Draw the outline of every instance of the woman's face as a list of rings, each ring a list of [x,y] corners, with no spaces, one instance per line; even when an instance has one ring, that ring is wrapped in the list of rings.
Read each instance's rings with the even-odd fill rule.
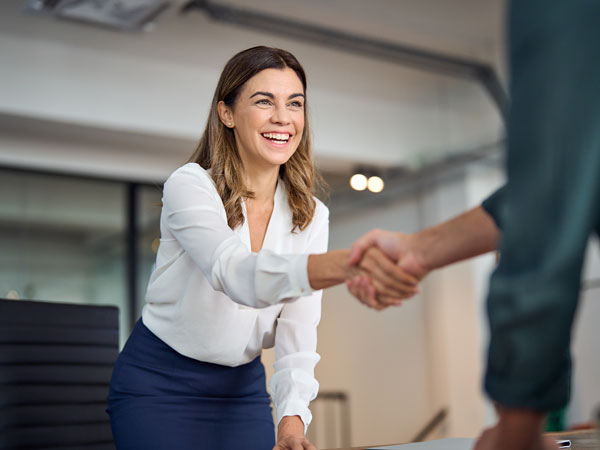
[[[264,69],[246,82],[232,110],[222,111],[231,116],[232,121],[223,120],[232,123],[237,146],[244,164],[259,167],[274,167],[286,163],[296,150],[302,138],[304,126],[304,111],[305,93],[300,79],[292,69]]]

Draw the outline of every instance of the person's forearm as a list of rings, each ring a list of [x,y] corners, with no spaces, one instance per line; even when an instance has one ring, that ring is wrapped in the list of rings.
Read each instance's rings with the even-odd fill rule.
[[[310,284],[313,289],[318,290],[330,287],[342,283],[348,278],[358,273],[358,269],[349,265],[349,250],[336,250],[321,254],[309,254],[307,271]]]
[[[438,268],[491,251],[496,250],[500,236],[500,232],[491,216],[480,206],[439,225],[425,229],[412,235],[416,252],[420,255],[422,263],[430,270]]]

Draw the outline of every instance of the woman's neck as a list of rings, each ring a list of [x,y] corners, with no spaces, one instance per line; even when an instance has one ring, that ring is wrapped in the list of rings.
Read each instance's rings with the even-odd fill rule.
[[[250,191],[254,192],[254,198],[250,201],[253,203],[259,205],[271,203],[272,204],[278,180],[279,167],[265,169],[249,168],[245,168],[245,180],[246,186]]]

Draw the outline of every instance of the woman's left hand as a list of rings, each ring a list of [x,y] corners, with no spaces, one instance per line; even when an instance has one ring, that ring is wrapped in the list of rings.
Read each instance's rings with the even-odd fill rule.
[[[273,450],[317,450],[315,446],[307,439],[303,436],[286,436],[282,437],[278,437],[278,440]]]
[[[273,450],[317,450],[315,446],[304,436],[304,424],[299,416],[284,416],[279,423],[276,444]]]

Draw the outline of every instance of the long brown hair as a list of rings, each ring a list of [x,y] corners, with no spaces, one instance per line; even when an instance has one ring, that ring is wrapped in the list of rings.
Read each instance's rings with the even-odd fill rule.
[[[292,54],[284,50],[263,46],[257,46],[237,53],[227,63],[222,72],[213,97],[205,130],[197,148],[189,161],[197,163],[205,169],[211,169],[211,176],[225,207],[229,227],[233,229],[242,224],[244,220],[241,203],[243,198],[253,198],[255,194],[246,188],[243,177],[244,169],[236,144],[233,130],[225,126],[219,118],[217,106],[220,101],[233,108],[244,85],[249,79],[263,70],[272,68],[279,69],[289,68],[295,71],[302,83],[305,93],[307,85],[305,73],[301,65]],[[322,179],[315,170],[312,158],[312,143],[308,113],[305,101],[303,134],[297,149],[287,162],[281,166],[279,175],[285,186],[292,215],[293,230],[304,230],[312,220],[316,206],[313,196],[315,188],[323,184]]]

